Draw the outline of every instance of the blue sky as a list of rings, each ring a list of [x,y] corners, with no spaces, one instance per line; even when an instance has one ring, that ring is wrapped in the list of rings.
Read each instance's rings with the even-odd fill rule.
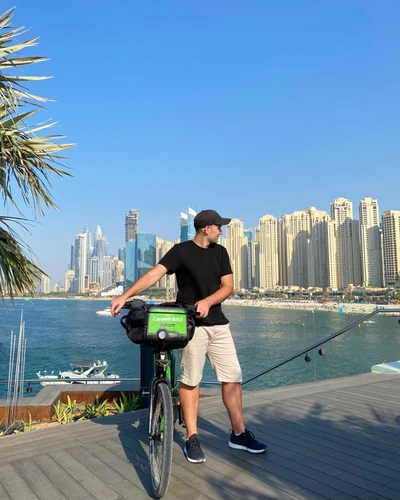
[[[350,198],[356,215],[360,199],[367,196],[379,199],[380,210],[398,209],[400,142],[398,138],[400,116],[399,83],[399,2],[386,0],[307,1],[231,0],[155,0],[148,2],[125,0],[71,0],[67,1],[15,0],[1,10],[16,5],[14,25],[30,27],[29,36],[41,36],[35,53],[50,58],[48,62],[34,66],[33,72],[55,77],[30,87],[37,93],[57,100],[38,116],[40,121],[51,118],[60,122],[54,132],[65,134],[68,141],[78,144],[68,155],[72,178],[53,180],[54,198],[61,211],[49,211],[35,224],[26,240],[54,282],[62,280],[69,258],[69,247],[85,225],[100,225],[113,253],[124,243],[124,218],[129,209],[139,208],[139,229],[172,240],[179,236],[179,214],[188,208],[216,208],[223,216],[238,217],[248,227],[255,227],[260,217],[268,213],[278,217],[310,205],[329,212],[329,204],[337,197]]]

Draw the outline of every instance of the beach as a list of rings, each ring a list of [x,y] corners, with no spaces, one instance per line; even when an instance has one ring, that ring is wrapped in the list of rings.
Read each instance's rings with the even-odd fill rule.
[[[303,310],[315,310],[335,312],[340,311],[344,313],[365,314],[371,313],[378,308],[382,308],[390,310],[398,307],[394,305],[385,305],[351,303],[331,302],[320,303],[320,302],[305,300],[289,300],[281,301],[272,299],[268,300],[233,299],[229,299],[224,302],[224,305],[241,306],[288,309]]]

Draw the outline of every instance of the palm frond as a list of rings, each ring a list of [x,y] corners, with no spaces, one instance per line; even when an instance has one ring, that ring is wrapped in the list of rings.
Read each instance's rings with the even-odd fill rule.
[[[25,254],[29,249],[22,244],[17,234],[10,225],[10,222],[15,222],[25,228],[23,219],[12,217],[6,217],[2,216],[0,219],[0,295],[3,300],[7,295],[12,299],[24,293],[33,293],[36,287],[36,283],[45,273]]]

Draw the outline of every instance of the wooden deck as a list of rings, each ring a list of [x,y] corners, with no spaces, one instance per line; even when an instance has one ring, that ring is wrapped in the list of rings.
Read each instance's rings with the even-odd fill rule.
[[[204,464],[189,464],[183,455],[184,433],[178,426],[176,432],[172,478],[166,499],[237,499],[256,500],[269,498],[287,500],[337,499],[342,500],[357,498],[361,500],[400,499],[400,376],[369,373],[363,375],[269,390],[244,393],[244,405],[247,424],[257,437],[269,445],[268,452],[259,456],[227,447],[229,423],[219,396],[201,399],[199,420],[200,438],[208,461]],[[0,499],[12,500],[107,500],[128,499],[137,500],[151,498],[148,458],[148,439],[146,433],[146,410],[0,438]]]

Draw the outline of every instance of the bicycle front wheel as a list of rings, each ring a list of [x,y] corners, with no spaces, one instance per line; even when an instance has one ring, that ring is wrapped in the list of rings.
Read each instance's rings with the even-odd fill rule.
[[[161,498],[167,491],[170,479],[172,464],[173,442],[173,430],[174,426],[173,419],[173,409],[171,393],[166,383],[158,383],[155,394],[151,427],[150,446],[150,465],[152,484],[154,494],[157,498]]]

